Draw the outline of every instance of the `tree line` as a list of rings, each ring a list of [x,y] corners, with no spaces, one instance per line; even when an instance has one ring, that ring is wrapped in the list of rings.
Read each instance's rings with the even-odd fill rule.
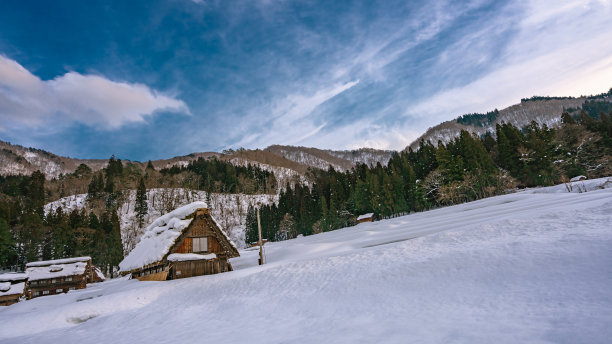
[[[386,218],[440,206],[451,205],[505,193],[518,187],[547,186],[566,181],[577,175],[584,175],[593,178],[612,175],[612,113],[601,112],[595,119],[583,110],[573,116],[566,112],[562,116],[562,126],[556,129],[540,126],[534,122],[522,129],[506,123],[498,124],[494,133],[488,133],[479,138],[463,130],[458,137],[446,144],[440,142],[435,146],[429,142],[421,141],[418,149],[400,152],[394,155],[387,165],[368,166],[361,164],[348,171],[337,171],[330,167],[327,171],[310,170],[311,186],[298,183],[281,191],[278,204],[260,206],[263,237],[269,240],[283,240],[292,238],[300,234],[307,235],[333,230],[355,224],[357,215],[373,212],[377,218]],[[247,214],[246,227],[246,243],[258,241],[256,207],[250,207]]]

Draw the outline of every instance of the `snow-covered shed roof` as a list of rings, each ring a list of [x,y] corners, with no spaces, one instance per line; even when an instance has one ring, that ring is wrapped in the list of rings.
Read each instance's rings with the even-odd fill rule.
[[[163,259],[181,235],[189,227],[194,217],[189,215],[194,214],[197,209],[206,208],[206,203],[202,202],[193,202],[160,217],[147,227],[139,242],[123,261],[119,265],[120,271],[125,272],[140,268],[159,261]],[[235,248],[235,246],[229,239],[226,233],[221,229],[222,233]]]
[[[87,267],[87,262],[75,262],[73,263],[56,264],[44,266],[32,266],[26,268],[26,272],[28,276],[29,281],[33,281],[78,275],[84,275]]]
[[[372,218],[374,215],[374,213],[369,213],[361,215],[357,218],[358,222],[359,220]]]
[[[33,267],[41,267],[53,265],[70,264],[70,263],[85,262],[91,261],[91,257],[85,256],[81,257],[78,257],[58,259],[54,260],[40,261],[31,262],[26,264],[26,268]]]
[[[25,282],[21,282],[12,284],[9,282],[0,282],[0,297],[3,296],[14,295],[18,294],[19,295],[23,294],[25,286]]]
[[[6,273],[0,274],[0,282],[8,282],[23,281],[27,279],[28,277],[26,273],[22,273],[13,272],[9,273]]]

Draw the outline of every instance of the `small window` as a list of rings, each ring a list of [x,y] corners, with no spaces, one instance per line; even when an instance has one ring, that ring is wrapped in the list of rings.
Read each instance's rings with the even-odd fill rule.
[[[49,294],[49,290],[45,290],[41,293],[44,295],[48,295]]]
[[[193,252],[204,252],[208,251],[208,242],[207,237],[198,237],[196,238],[192,238],[193,246]]]
[[[51,283],[56,283],[56,279],[52,279]]]
[[[30,284],[33,285],[37,285],[38,283],[38,281],[31,281]]]
[[[56,289],[56,293],[62,293],[63,291],[63,289]]]
[[[70,287],[69,290],[75,290],[75,287]]]
[[[41,293],[37,291],[33,293],[33,296],[39,296],[40,294]]]
[[[68,281],[72,281],[72,277],[66,277],[66,279],[64,280]]]

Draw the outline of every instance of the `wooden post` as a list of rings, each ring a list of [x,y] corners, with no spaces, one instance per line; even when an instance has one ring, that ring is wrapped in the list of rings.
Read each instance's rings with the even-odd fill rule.
[[[261,227],[260,218],[259,208],[257,208],[257,219],[258,223],[259,247],[259,265],[263,265],[263,244]]]

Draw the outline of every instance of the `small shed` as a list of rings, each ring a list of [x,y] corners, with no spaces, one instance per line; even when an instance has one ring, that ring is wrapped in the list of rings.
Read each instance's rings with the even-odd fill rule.
[[[0,306],[8,306],[18,302],[20,298],[24,295],[25,287],[28,278],[25,273],[5,273],[0,275]]]
[[[93,266],[90,257],[76,257],[62,259],[32,262],[26,264],[26,272],[28,279],[26,286],[26,296],[30,299],[35,297],[65,293],[71,290],[81,289],[85,288],[87,283],[98,282],[104,280],[104,277],[97,268]]]
[[[374,220],[374,213],[369,213],[361,215],[357,218],[358,223],[369,222],[373,222]]]
[[[130,274],[141,281],[148,280],[155,280],[159,281],[225,272],[233,270],[228,259],[239,256],[238,250],[228,236],[215,221],[205,203],[201,202],[195,202],[177,209],[159,218],[148,226],[137,245],[119,265],[121,275]]]

